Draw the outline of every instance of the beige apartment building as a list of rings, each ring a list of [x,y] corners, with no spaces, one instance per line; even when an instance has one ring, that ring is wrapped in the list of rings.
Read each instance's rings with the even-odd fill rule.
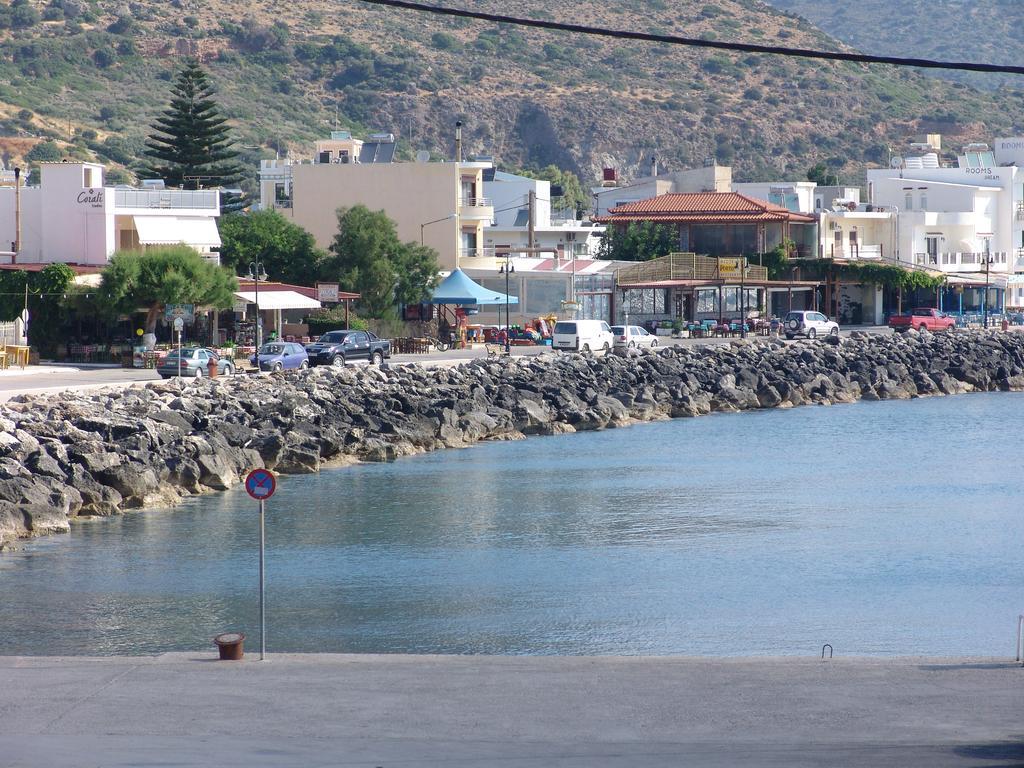
[[[315,142],[312,161],[265,160],[260,163],[260,208],[277,210],[311,233],[320,247],[328,248],[337,232],[337,209],[358,204],[385,212],[395,223],[400,240],[424,243],[438,252],[440,269],[446,273],[458,267],[489,289],[519,297],[518,305],[474,307],[474,322],[481,325],[523,324],[540,317],[574,317],[577,298],[584,318],[611,319],[611,274],[601,274],[610,263],[595,260],[588,254],[581,259],[572,243],[566,252],[566,232],[583,247],[595,227],[565,224],[559,229],[550,226],[550,214],[534,219],[547,226],[536,227],[538,251],[525,253],[510,234],[516,227],[494,228],[496,208],[485,192],[485,181],[495,183],[494,165],[489,157],[461,162],[429,161],[422,153],[416,162],[394,162],[394,137],[390,134],[372,134],[365,140],[356,139],[347,131],[334,131],[331,138]],[[520,196],[525,198],[529,184],[541,183],[524,178]],[[540,206],[549,205],[546,191]]]
[[[492,162],[394,162],[394,137],[390,134],[374,134],[365,141],[353,138],[347,131],[334,131],[330,139],[316,142],[314,160],[305,162],[266,160],[261,163],[260,178],[261,208],[277,210],[311,233],[320,247],[328,248],[338,230],[337,209],[361,204],[373,210],[382,210],[395,222],[399,238],[404,242],[420,242],[438,251],[441,270],[474,267],[484,260],[484,228],[494,217],[493,204],[483,196],[483,171],[492,167]]]

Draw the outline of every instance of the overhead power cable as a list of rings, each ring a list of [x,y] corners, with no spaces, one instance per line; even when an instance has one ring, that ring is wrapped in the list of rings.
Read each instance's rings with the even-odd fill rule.
[[[406,0],[357,0],[358,2],[442,15],[557,31],[570,32],[589,35],[727,51],[870,64],[885,64],[904,67],[959,70],[992,73],[1024,74],[1024,66],[1001,65],[970,62],[959,62],[809,49],[712,40],[604,28],[585,25],[524,18],[434,5]]]

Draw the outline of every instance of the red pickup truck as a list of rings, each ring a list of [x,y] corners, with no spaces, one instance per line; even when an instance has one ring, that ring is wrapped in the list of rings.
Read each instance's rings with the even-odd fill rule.
[[[894,315],[889,318],[888,326],[897,332],[904,332],[911,328],[919,330],[938,331],[951,329],[955,324],[955,320],[933,308],[915,308],[898,315]]]

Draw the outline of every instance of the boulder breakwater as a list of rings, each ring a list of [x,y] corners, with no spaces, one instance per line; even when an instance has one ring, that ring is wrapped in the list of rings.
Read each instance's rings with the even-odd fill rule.
[[[327,368],[282,375],[154,382],[146,386],[16,397],[0,408],[0,546],[29,536],[68,531],[72,518],[106,516],[148,507],[171,505],[183,497],[232,487],[252,468],[263,466],[284,474],[317,472],[322,466],[360,461],[385,461],[438,448],[463,447],[480,441],[624,426],[637,421],[757,409],[998,390],[1024,390],[1024,334],[977,331],[898,336],[857,334],[842,341],[785,343],[762,339],[713,346],[669,347],[627,358],[565,355],[480,360],[452,368],[418,366]]]

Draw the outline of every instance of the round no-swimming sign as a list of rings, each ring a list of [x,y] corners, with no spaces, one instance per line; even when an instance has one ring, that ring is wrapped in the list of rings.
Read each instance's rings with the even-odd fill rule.
[[[253,498],[257,500],[265,500],[271,497],[274,493],[276,489],[276,480],[275,475],[270,471],[262,468],[252,470],[247,476],[245,482],[245,487],[248,494]]]

